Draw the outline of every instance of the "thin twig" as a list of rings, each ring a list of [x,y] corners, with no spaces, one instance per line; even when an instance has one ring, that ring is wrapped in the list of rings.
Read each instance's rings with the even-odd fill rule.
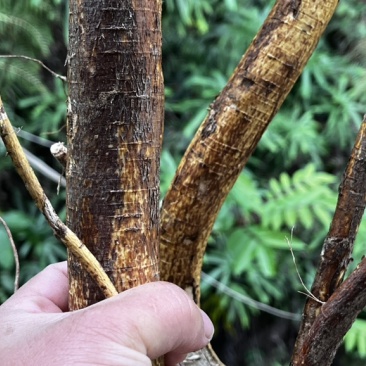
[[[255,300],[236,291],[227,286],[223,283],[217,280],[213,277],[203,272],[202,271],[201,276],[202,280],[232,298],[242,303],[273,315],[282,318],[297,321],[301,319],[301,314],[292,313],[275,308],[271,306]]]
[[[20,266],[18,253],[11,231],[8,226],[4,219],[0,216],[0,220],[3,225],[4,226],[12,248],[15,264],[15,270],[14,289],[14,293],[18,290],[19,286]]]
[[[69,228],[61,221],[44,192],[38,180],[28,162],[14,130],[7,116],[3,105],[0,98],[0,135],[17,171],[38,208],[44,215],[55,234],[65,245],[79,260],[84,269],[92,276],[100,288],[104,293],[106,297],[110,297],[116,295],[117,291],[109,278],[100,264],[94,256],[89,250]]]
[[[315,296],[312,293],[306,286],[302,279],[301,275],[300,275],[296,261],[296,260],[292,247],[293,232],[294,228],[294,226],[291,230],[291,234],[290,241],[286,236],[286,240],[290,250],[295,268],[299,279],[302,285],[306,292],[298,291],[299,293],[303,294],[317,302],[321,304],[322,304],[326,303],[320,300]]]
[[[0,58],[19,58],[35,62],[39,64],[53,75],[58,78],[64,81],[64,82],[68,81],[66,77],[59,74],[58,74],[45,65],[43,62],[37,59],[22,55],[0,55]]]
[[[57,182],[59,187],[66,187],[66,181],[64,177],[58,172],[36,156],[29,151],[27,149],[23,148],[25,155],[33,169],[46,177],[52,181]]]

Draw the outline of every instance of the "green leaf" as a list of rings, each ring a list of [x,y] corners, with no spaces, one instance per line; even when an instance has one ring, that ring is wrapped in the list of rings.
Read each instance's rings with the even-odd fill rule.
[[[360,358],[366,358],[366,321],[363,319],[356,319],[350,330],[348,331],[344,339],[345,348],[347,352],[352,352],[356,350]]]
[[[256,252],[256,258],[258,266],[258,267],[261,271],[265,277],[273,277],[276,273],[276,263],[274,253],[273,251],[269,249],[262,246],[258,246]]]
[[[281,173],[280,176],[280,182],[282,190],[285,190],[283,191],[287,192],[291,191],[291,183],[292,185],[289,175],[286,173]]]
[[[27,229],[33,226],[33,222],[29,216],[24,213],[25,212],[13,210],[2,214],[2,217],[5,221],[9,227],[12,233],[22,231]]]
[[[366,356],[366,337],[363,335],[358,334],[360,335],[357,338],[357,351],[359,355],[361,358],[365,358]]]
[[[244,229],[236,229],[229,235],[227,243],[228,249],[231,255],[232,259],[232,271],[234,275],[240,275],[244,271],[249,269],[255,255],[256,249],[258,245],[249,235],[248,237],[248,232]]]
[[[269,184],[269,186],[272,192],[277,196],[282,196],[282,190],[280,185],[278,181],[274,179],[270,179]]]
[[[304,250],[306,246],[304,242],[299,239],[295,237],[290,238],[291,234],[290,230],[288,233],[271,230],[262,227],[256,226],[252,226],[249,228],[251,232],[255,232],[257,236],[261,239],[261,243],[267,247],[272,249],[289,250],[289,246],[288,245],[287,240],[291,240],[291,245],[294,250]]]
[[[310,208],[305,206],[300,209],[299,217],[301,222],[304,226],[305,228],[309,229],[313,224],[313,215],[310,210]]]

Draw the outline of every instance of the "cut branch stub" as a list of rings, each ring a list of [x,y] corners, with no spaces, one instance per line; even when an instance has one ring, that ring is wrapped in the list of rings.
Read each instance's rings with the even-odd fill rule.
[[[67,161],[67,149],[63,142],[57,142],[59,143],[52,144],[50,148],[50,151],[53,156],[57,159],[64,169],[65,167],[66,169]]]

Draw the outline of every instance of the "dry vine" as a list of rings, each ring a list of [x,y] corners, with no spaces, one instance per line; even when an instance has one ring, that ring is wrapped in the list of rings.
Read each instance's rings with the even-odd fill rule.
[[[0,98],[0,135],[17,171],[34,201],[36,205],[45,217],[52,229],[54,233],[65,245],[79,260],[81,264],[96,282],[106,297],[115,296],[117,292],[111,281],[100,264],[89,250],[67,226],[61,221],[44,192],[38,180],[28,162],[14,130],[8,118]]]

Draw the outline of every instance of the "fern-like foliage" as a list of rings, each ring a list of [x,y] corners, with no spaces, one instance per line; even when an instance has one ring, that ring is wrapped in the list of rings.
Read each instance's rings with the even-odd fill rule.
[[[279,112],[270,126],[263,136],[259,144],[259,151],[269,152],[273,157],[285,167],[290,167],[302,161],[313,161],[317,166],[321,165],[321,156],[325,154],[326,141],[323,135],[319,135],[320,125],[315,119],[313,112],[310,110],[304,113],[299,106],[294,106],[293,110],[287,109]]]
[[[317,221],[325,227],[329,226],[336,202],[337,197],[333,186],[336,180],[336,176],[323,172],[317,172],[313,164],[306,165],[306,167],[295,172],[292,177],[287,173],[281,173],[279,179],[270,179],[265,197],[265,201],[261,208],[261,212],[262,224],[266,227],[277,230],[282,227],[286,227],[290,228],[300,223],[305,229],[310,229]]]
[[[49,14],[57,14],[57,8],[52,8],[53,1],[34,1],[22,0],[18,1],[6,0],[0,0],[0,36],[2,40],[0,47],[0,54],[5,55],[23,55],[44,60],[50,55],[53,37],[50,31],[51,20]],[[0,58],[0,68],[2,72],[0,76],[0,87],[3,99],[9,104],[15,107],[17,100],[30,93],[46,93],[47,89],[45,86],[40,74],[40,65],[23,59],[12,59]]]
[[[206,256],[205,269],[210,275],[230,288],[234,288],[247,296],[267,304],[283,300],[288,295],[287,291],[279,291],[287,286],[289,292],[293,293],[300,287],[293,262],[289,246],[299,255],[312,248],[296,235],[305,232],[297,229],[292,236],[292,227],[298,226],[308,232],[311,239],[318,247],[324,237],[313,233],[323,232],[329,227],[337,198],[334,187],[336,177],[328,173],[317,171],[314,164],[309,164],[303,168],[298,170],[291,176],[287,173],[281,173],[278,179],[272,178],[263,188],[256,182],[251,172],[242,173],[224,205],[214,226],[214,233],[210,241],[216,248],[209,250]],[[247,327],[253,310],[242,304],[234,303],[228,299],[226,294],[220,293],[220,299],[211,298],[206,305],[211,309],[216,300],[221,304],[218,308],[212,309],[215,317],[219,319],[223,317],[230,323],[236,316]],[[289,277],[283,276],[283,271],[289,272]],[[204,286],[203,295],[207,291]]]
[[[351,328],[345,336],[344,341],[345,348],[347,352],[351,352],[356,351],[359,357],[366,360],[366,320],[362,319],[356,319]]]

